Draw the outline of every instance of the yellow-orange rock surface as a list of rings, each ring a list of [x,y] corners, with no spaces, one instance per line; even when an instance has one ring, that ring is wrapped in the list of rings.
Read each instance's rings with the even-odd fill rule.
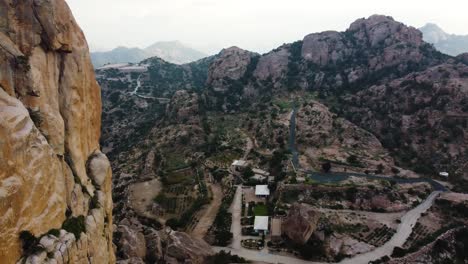
[[[52,256],[59,263],[115,263],[112,245],[112,218],[111,173],[109,162],[100,151],[99,143],[101,120],[101,106],[100,89],[96,81],[85,38],[64,0],[26,0],[22,1],[0,0],[0,238],[0,263],[15,263],[22,259],[28,262],[41,263],[51,261]],[[60,229],[67,217],[76,217],[85,216],[86,230],[78,240],[72,233],[61,230],[61,236],[46,241],[56,241],[41,252],[29,257],[23,252],[19,235],[21,231],[28,231],[39,238],[52,229]]]

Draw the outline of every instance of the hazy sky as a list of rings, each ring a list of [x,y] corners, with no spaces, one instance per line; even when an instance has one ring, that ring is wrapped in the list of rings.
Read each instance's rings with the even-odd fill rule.
[[[283,44],[302,39],[306,34],[328,30],[344,31],[355,19],[376,14],[383,14],[392,16],[397,20],[418,28],[429,22],[434,22],[450,33],[468,34],[468,1],[464,0],[322,0],[157,0],[67,0],[78,22],[84,30],[92,50],[108,50],[118,46],[145,47],[157,41],[178,40],[208,53],[216,53],[221,48],[235,45],[242,48],[263,53]]]

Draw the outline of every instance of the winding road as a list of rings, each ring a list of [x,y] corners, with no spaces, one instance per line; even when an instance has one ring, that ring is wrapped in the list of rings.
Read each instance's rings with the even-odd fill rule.
[[[421,214],[427,211],[432,205],[437,196],[442,192],[440,191],[435,191],[423,202],[413,209],[409,211],[403,216],[395,234],[387,243],[367,253],[357,255],[351,258],[345,259],[338,263],[343,264],[366,264],[372,261],[379,259],[384,256],[391,255],[395,247],[402,247],[410,235],[417,221],[421,216]],[[253,261],[261,261],[271,263],[312,264],[326,264],[322,262],[315,262],[307,261],[287,256],[278,255],[264,250],[262,251],[257,251],[245,249],[240,246],[241,234],[240,216],[241,204],[241,187],[238,186],[235,197],[235,199],[231,207],[231,211],[233,214],[233,221],[231,231],[234,235],[232,244],[228,247],[212,247],[217,252],[222,251],[231,252],[231,253]]]
[[[131,92],[131,95],[139,95],[137,94],[139,89],[141,86],[141,79],[140,81],[141,75],[139,75],[139,77],[137,79],[137,85],[134,90],[135,91]]]

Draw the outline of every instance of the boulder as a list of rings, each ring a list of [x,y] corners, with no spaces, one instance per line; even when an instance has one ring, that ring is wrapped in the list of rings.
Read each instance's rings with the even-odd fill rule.
[[[205,263],[206,256],[207,257],[214,254],[214,253],[210,245],[209,245],[204,241],[200,239],[196,239],[191,237],[185,233],[174,231],[169,231],[167,243],[166,254],[170,257],[178,260],[179,262],[183,262],[183,261],[195,264],[198,263],[200,264]]]
[[[296,203],[289,209],[288,215],[285,219],[282,224],[282,229],[284,234],[291,240],[295,243],[303,245],[308,241],[317,228],[317,225],[320,218],[321,214],[306,204],[302,204]]]

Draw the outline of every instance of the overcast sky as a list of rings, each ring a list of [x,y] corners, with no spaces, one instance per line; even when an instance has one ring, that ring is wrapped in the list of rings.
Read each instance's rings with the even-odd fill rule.
[[[367,17],[373,14],[383,14],[392,16],[397,20],[418,28],[429,22],[436,23],[449,33],[468,34],[468,1],[464,0],[298,0],[67,0],[78,22],[84,31],[92,50],[108,50],[118,46],[145,47],[157,41],[179,40],[188,45],[208,53],[215,53],[222,48],[236,45],[242,48],[263,53],[286,43],[301,39],[307,34],[327,30],[343,31],[357,18]]]

